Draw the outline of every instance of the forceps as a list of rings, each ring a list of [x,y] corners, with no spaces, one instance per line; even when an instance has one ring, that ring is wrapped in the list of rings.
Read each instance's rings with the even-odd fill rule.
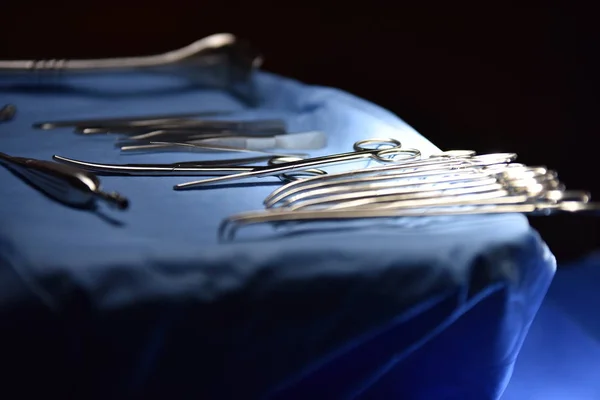
[[[382,163],[400,163],[420,157],[421,153],[419,150],[408,148],[404,149],[399,141],[392,138],[379,139],[375,138],[358,141],[353,146],[354,152],[343,153],[288,162],[276,166],[262,167],[257,167],[250,171],[242,172],[237,174],[217,177],[175,185],[173,189],[178,190],[186,189],[206,184],[235,180],[252,177],[260,177],[278,175],[282,174],[324,165],[330,165],[366,159],[372,159]],[[380,146],[389,146],[383,149],[376,148]],[[400,159],[395,159],[399,155],[404,156]],[[368,147],[373,145],[375,148]]]

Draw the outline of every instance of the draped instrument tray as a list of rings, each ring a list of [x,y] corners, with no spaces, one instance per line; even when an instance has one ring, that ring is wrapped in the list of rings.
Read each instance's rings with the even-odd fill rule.
[[[554,274],[555,260],[523,215],[503,215],[424,218],[391,221],[367,226],[288,233],[267,226],[270,235],[220,243],[215,232],[226,215],[262,208],[262,199],[281,182],[272,177],[215,189],[174,192],[172,186],[187,179],[180,177],[102,177],[104,188],[121,192],[132,201],[127,213],[75,211],[44,197],[4,170],[0,170],[0,285],[2,339],[0,343],[4,376],[1,392],[19,389],[22,396],[43,386],[46,393],[78,398],[202,398],[337,399],[388,398],[421,399],[451,398],[484,400],[498,398],[504,389],[523,340]],[[323,130],[329,135],[329,146],[316,154],[348,151],[356,140],[373,137],[393,137],[428,154],[438,149],[390,112],[336,89],[311,86],[262,72],[256,77],[261,103],[259,109],[247,109],[239,101],[223,92],[193,89],[171,77],[117,75],[73,78],[68,87],[39,91],[13,89],[1,91],[2,102],[18,106],[17,119],[0,125],[0,151],[19,156],[49,159],[54,154],[97,162],[172,162],[216,157],[212,154],[167,153],[119,155],[111,135],[83,136],[66,129],[43,131],[31,129],[36,121],[229,109],[239,111],[238,117],[284,117],[292,131]]]

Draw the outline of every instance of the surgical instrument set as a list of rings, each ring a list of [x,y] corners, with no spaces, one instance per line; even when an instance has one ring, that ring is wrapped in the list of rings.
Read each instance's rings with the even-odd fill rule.
[[[433,155],[425,159],[415,160],[397,164],[386,165],[340,172],[317,180],[308,178],[299,182],[281,187],[269,195],[265,200],[265,205],[270,208],[287,196],[296,195],[303,191],[312,190],[322,190],[332,185],[339,185],[345,183],[355,183],[357,178],[363,178],[363,182],[389,180],[397,184],[398,173],[406,177],[423,177],[431,181],[432,177],[449,174],[449,170],[454,171],[467,171],[476,168],[490,169],[496,166],[508,166],[513,167],[522,165],[510,163],[516,159],[516,153],[503,153],[479,155],[474,155],[473,151],[462,150],[458,151],[454,150]]]
[[[66,205],[81,208],[90,208],[94,206],[95,200],[99,199],[118,209],[123,210],[128,208],[129,202],[126,198],[115,192],[109,193],[102,191],[99,179],[93,174],[74,167],[48,161],[10,156],[0,152],[0,164],[37,189],[52,198]]]
[[[410,173],[405,175],[395,175],[372,177],[386,179],[375,182],[371,178],[370,183],[340,184],[333,187],[311,190],[287,198],[275,205],[291,209],[297,209],[309,207],[317,207],[331,203],[356,204],[362,200],[384,202],[411,197],[423,198],[438,197],[442,195],[456,195],[466,192],[472,193],[506,188],[507,181],[515,185],[515,173],[523,172],[515,168],[508,169],[495,173],[478,172],[474,171],[453,173],[445,172]],[[547,172],[542,168],[538,168],[538,172],[532,168],[531,173],[539,175],[532,177],[542,181],[546,180],[549,185],[558,185],[553,179],[553,175],[542,175]],[[515,192],[529,189],[526,187],[516,185],[509,188]],[[271,202],[267,208],[276,208]]]
[[[240,227],[257,224],[289,222],[358,220],[406,217],[503,213],[521,213],[533,215],[548,215],[564,212],[600,212],[600,203],[590,203],[591,198],[588,192],[566,190],[554,171],[542,167],[533,167],[512,163],[517,155],[505,154],[469,155],[468,151],[442,153],[426,159],[401,163],[397,165],[359,169],[316,177],[290,183],[277,189],[265,199],[266,210],[244,213],[227,217],[218,231],[222,238],[231,239]]]
[[[56,77],[67,73],[72,74],[134,71],[173,75],[186,78],[190,83],[203,87],[223,89],[239,97],[252,107],[256,104],[257,98],[252,80],[253,72],[262,65],[262,57],[247,44],[229,33],[221,33],[202,38],[187,46],[160,54],[137,57],[71,60],[0,60],[0,73],[4,74],[9,73],[35,77],[36,84],[40,77]]]
[[[32,127],[43,130],[70,128],[80,135],[114,135],[116,146],[122,154],[163,151],[256,153],[254,157],[159,163],[107,163],[84,161],[55,154],[54,162],[12,157],[0,153],[0,159],[7,168],[18,170],[46,194],[72,205],[85,205],[99,197],[122,209],[127,207],[128,201],[116,193],[102,193],[97,175],[134,176],[186,176],[207,178],[176,184],[173,189],[179,191],[251,178],[275,177],[285,183],[264,199],[264,210],[231,216],[222,221],[221,233],[231,237],[238,227],[260,223],[295,221],[318,221],[517,212],[536,215],[563,212],[595,211],[600,209],[586,192],[567,190],[555,172],[543,167],[518,164],[514,153],[477,154],[470,150],[450,150],[424,157],[419,149],[405,147],[394,138],[372,138],[354,142],[352,151],[329,155],[287,154],[325,148],[327,135],[319,130],[290,132],[285,120],[276,118],[242,118],[235,110],[212,110],[172,114],[38,122]],[[0,71],[27,75],[34,71],[36,77],[58,72],[83,74],[130,70],[175,74],[202,86],[224,89],[242,98],[250,106],[256,105],[258,98],[254,85],[253,75],[263,58],[231,34],[218,34],[204,38],[185,47],[162,54],[138,57],[86,60],[0,61]],[[0,120],[12,118],[10,105],[0,110]],[[347,163],[360,164],[343,171],[334,167]]]

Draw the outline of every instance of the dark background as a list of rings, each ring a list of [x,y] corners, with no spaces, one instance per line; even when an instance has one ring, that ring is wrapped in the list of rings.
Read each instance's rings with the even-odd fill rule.
[[[258,1],[209,3],[205,2],[155,2],[134,4],[130,2],[82,2],[62,6],[17,1],[2,5],[2,23],[0,27],[0,58],[74,58],[137,55],[157,53],[183,46],[199,38],[218,32],[230,32],[247,39],[263,52],[266,60],[265,69],[310,83],[337,87],[374,102],[396,113],[442,149],[473,149],[479,152],[512,151],[519,153],[521,163],[553,167],[570,189],[588,189],[600,199],[598,135],[598,63],[596,57],[599,39],[595,8],[571,2],[472,2],[468,3],[416,2],[399,3],[390,1],[295,3]],[[572,260],[600,247],[598,228],[600,219],[578,216],[558,216],[530,219],[562,262]]]

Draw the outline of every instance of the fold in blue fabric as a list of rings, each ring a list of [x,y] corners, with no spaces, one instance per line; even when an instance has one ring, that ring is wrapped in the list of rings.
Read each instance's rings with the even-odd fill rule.
[[[0,397],[26,396],[43,387],[46,393],[70,398],[295,399],[497,399],[503,393],[522,343],[553,276],[555,259],[523,215],[472,216],[401,219],[358,225],[351,223],[316,226],[262,226],[231,242],[219,242],[216,232],[221,220],[231,214],[262,208],[262,199],[281,183],[274,178],[207,190],[173,192],[172,186],[187,179],[179,177],[102,177],[103,187],[129,196],[132,208],[123,214],[101,209],[95,212],[70,209],[52,201],[3,170],[0,174],[0,351],[4,377]],[[65,78],[63,86],[34,90],[8,85],[0,87],[0,103],[13,103],[19,108],[16,120],[0,125],[0,151],[19,156],[49,159],[54,154],[91,161],[121,163],[173,162],[216,158],[215,154],[160,153],[123,155],[114,149],[114,137],[74,135],[70,130],[38,131],[30,127],[36,121],[212,110],[231,110],[236,118],[284,118],[290,131],[322,130],[328,134],[328,147],[313,154],[349,151],[356,140],[374,137],[394,137],[426,154],[439,150],[391,112],[336,89],[311,86],[262,71],[255,79],[262,101],[257,109],[249,109],[227,93],[189,87],[173,78],[140,75]]]

